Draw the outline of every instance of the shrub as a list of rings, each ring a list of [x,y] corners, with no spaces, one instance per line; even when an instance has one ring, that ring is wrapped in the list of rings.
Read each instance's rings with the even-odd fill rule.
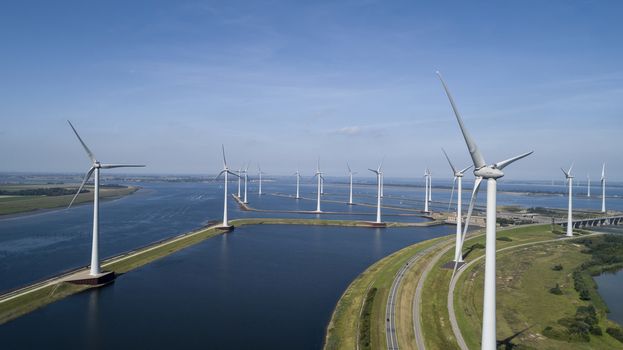
[[[556,264],[558,265],[554,265],[552,268],[552,270],[556,271],[560,271],[563,270],[563,266],[560,264]]]
[[[500,236],[502,237],[498,237],[497,240],[500,241],[504,241],[509,242],[514,241],[510,238],[505,236]]]
[[[556,286],[550,289],[549,292],[556,295],[562,295],[563,293],[559,286],[559,285],[557,282]]]

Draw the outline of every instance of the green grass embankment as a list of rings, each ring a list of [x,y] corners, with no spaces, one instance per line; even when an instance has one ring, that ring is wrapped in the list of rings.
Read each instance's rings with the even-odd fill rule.
[[[442,237],[418,243],[402,249],[380,260],[368,268],[353,281],[342,295],[335,308],[326,333],[324,348],[328,350],[337,349],[355,349],[360,341],[360,348],[380,349],[385,347],[386,342],[385,325],[385,310],[389,292],[394,278],[398,270],[415,254],[438,243],[450,238]],[[371,288],[376,288],[373,300],[368,300],[368,306],[364,302],[365,298]],[[361,334],[365,330],[370,334]],[[365,306],[366,312],[361,311]],[[365,343],[369,341],[369,347]]]
[[[21,196],[5,197],[0,199],[0,216],[5,215],[16,214],[46,209],[62,208],[68,206],[74,194],[70,195],[48,196]],[[123,188],[113,187],[100,187],[100,199],[106,199],[119,198],[133,193],[140,188],[132,186]],[[92,188],[88,188],[91,192],[79,194],[73,205],[81,203],[93,201],[93,195]]]

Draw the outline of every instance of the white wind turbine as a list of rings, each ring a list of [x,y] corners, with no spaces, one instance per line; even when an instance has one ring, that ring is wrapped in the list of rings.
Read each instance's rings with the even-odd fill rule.
[[[425,202],[424,200],[425,205],[424,212],[429,212],[429,172],[428,168],[426,168],[424,173],[425,183]]]
[[[99,196],[100,174],[100,169],[106,169],[128,167],[143,167],[146,165],[122,164],[103,164],[98,161],[94,155],[83,141],[70,121],[67,121],[92,162],[91,167],[86,174],[77,192],[72,199],[68,207],[69,209],[82,190],[87,181],[89,180],[92,174],[94,174],[94,194],[93,201],[94,205],[93,210],[92,246],[90,270],[89,274],[92,276],[97,276],[101,274],[100,266],[98,245],[99,241]]]
[[[258,168],[259,182],[259,186],[258,195],[262,195],[262,175],[265,174],[265,173],[261,171],[260,165],[258,163]]]
[[[381,162],[376,170],[372,169],[367,169],[376,174],[377,182],[377,204],[376,223],[381,223],[381,201],[382,193],[381,195],[382,183],[382,167],[383,161],[381,161]]]
[[[239,176],[238,175],[230,171],[227,165],[226,160],[225,154],[224,145],[222,145],[223,165],[223,170],[216,176],[215,180],[219,178],[220,176],[224,174],[224,199],[223,222],[221,227],[225,228],[229,228],[231,227],[228,223],[228,173],[235,176]]]
[[[320,169],[319,160],[318,161],[317,166],[317,170],[314,176],[317,177],[317,205],[316,212],[320,214],[321,210],[320,204],[322,187],[323,174]]]
[[[602,170],[601,178],[602,192],[602,206],[601,210],[604,214],[606,211],[606,206],[605,201],[606,195],[605,188],[606,184],[605,169],[605,163],[603,163]]]
[[[457,203],[456,226],[456,233],[455,254],[454,263],[462,263],[463,259],[461,246],[462,238],[462,179],[465,172],[474,165],[471,165],[463,170],[457,171],[451,162],[447,154],[443,148],[441,148],[452,170],[453,174],[453,183],[451,195],[449,205],[450,206],[453,198],[454,186],[458,179],[457,192]]]
[[[591,197],[591,187],[590,176],[591,175],[587,174],[587,197]]]
[[[496,199],[497,179],[504,176],[503,169],[510,164],[531,154],[530,152],[493,164],[487,165],[481,153],[465,127],[452,97],[440,73],[437,72],[450,103],[464,138],[474,165],[474,173],[476,177],[473,192],[468,211],[468,215],[464,232],[467,231],[469,220],[481,181],[487,178],[486,238],[484,292],[483,305],[483,316],[481,345],[482,349],[493,350],[497,349],[496,338],[496,273],[495,269],[496,263],[495,257],[496,253]],[[464,242],[465,232],[461,241]]]
[[[347,161],[347,166],[349,173],[349,200],[348,204],[351,205],[353,205],[353,175],[357,173],[355,172],[353,172],[350,167]]]
[[[565,176],[568,186],[568,211],[567,228],[566,237],[573,237],[572,211],[572,191],[573,185],[572,185],[574,177],[570,174],[573,167],[573,163],[567,172],[562,167],[561,169]]]
[[[300,199],[300,173],[298,168],[294,174],[296,177],[296,195],[295,199]]]
[[[246,167],[243,171],[244,177],[244,198],[243,202],[244,204],[248,204],[247,196],[247,192],[248,174],[248,169],[249,165],[248,163]]]

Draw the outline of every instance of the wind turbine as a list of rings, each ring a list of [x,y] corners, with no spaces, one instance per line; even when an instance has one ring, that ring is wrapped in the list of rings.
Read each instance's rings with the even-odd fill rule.
[[[503,169],[512,163],[529,155],[534,152],[529,152],[491,165],[487,165],[481,153],[465,127],[452,97],[440,73],[437,72],[454,113],[462,133],[474,165],[474,173],[476,177],[473,192],[468,211],[468,216],[464,233],[467,231],[468,222],[481,181],[487,179],[486,237],[485,268],[482,334],[481,343],[482,349],[495,350],[497,346],[496,341],[496,273],[495,269],[496,263],[495,257],[496,253],[496,199],[497,179],[504,176]],[[462,243],[466,235],[463,234]]]
[[[88,156],[92,162],[91,168],[87,172],[81,185],[69,204],[68,208],[70,208],[75,200],[82,190],[87,181],[89,180],[92,174],[94,174],[93,221],[92,234],[92,246],[90,270],[89,275],[94,276],[98,276],[101,274],[98,245],[99,241],[99,196],[100,174],[100,169],[106,169],[128,167],[143,167],[146,165],[122,164],[103,164],[98,161],[95,156],[83,141],[74,127],[68,119],[69,124]]]
[[[350,167],[347,161],[347,166],[349,174],[349,200],[348,204],[351,205],[353,205],[353,175],[357,173],[355,172],[353,172]]]
[[[602,206],[601,210],[604,214],[606,212],[606,208],[605,201],[606,195],[605,188],[606,184],[605,169],[605,163],[603,163],[602,170],[601,180],[602,190]]]
[[[377,204],[376,223],[380,224],[381,222],[381,201],[382,193],[381,195],[382,185],[382,172],[381,170],[383,162],[382,160],[381,162],[376,170],[372,169],[367,169],[376,174],[377,180]]]
[[[261,171],[260,165],[258,163],[258,168],[259,182],[259,186],[258,195],[262,195],[262,174],[266,174],[265,173]]]
[[[474,165],[471,165],[463,170],[457,171],[451,162],[447,154],[443,148],[441,148],[452,170],[454,179],[453,180],[453,185],[450,200],[451,205],[454,189],[454,184],[458,179],[457,192],[457,203],[456,226],[456,235],[455,254],[454,263],[462,263],[463,259],[461,246],[462,234],[461,236],[462,230],[462,178],[465,172]]]
[[[320,169],[319,160],[318,160],[316,173],[313,175],[317,177],[317,205],[316,212],[319,213],[321,212],[320,206],[321,194],[321,188],[322,184],[323,174]]]
[[[215,180],[219,178],[220,176],[224,174],[224,203],[223,218],[223,222],[221,226],[223,228],[232,228],[228,223],[228,209],[227,205],[228,201],[228,174],[239,176],[232,172],[231,172],[227,165],[226,160],[225,154],[224,145],[222,145],[223,163],[223,170],[216,176]]]
[[[562,167],[561,169],[565,176],[566,180],[568,184],[568,213],[567,228],[566,237],[573,237],[572,212],[572,191],[573,185],[572,185],[574,177],[570,174],[573,167],[573,163],[567,172]]]
[[[297,170],[294,175],[296,176],[296,195],[295,199],[300,199],[300,190],[299,192],[300,186],[300,173],[298,169]]]
[[[240,167],[237,172],[238,182],[238,188],[237,195],[238,199],[240,199],[241,193],[241,176],[242,170]]]
[[[247,165],[245,169],[243,170],[244,178],[244,198],[243,202],[244,204],[248,204],[247,196],[247,192],[248,174],[248,169],[249,165],[247,162]]]
[[[429,173],[428,168],[426,168],[424,173],[425,183],[425,202],[424,200],[425,205],[424,212],[429,212]]]
[[[587,174],[587,197],[591,197],[591,187],[590,176],[591,175]]]

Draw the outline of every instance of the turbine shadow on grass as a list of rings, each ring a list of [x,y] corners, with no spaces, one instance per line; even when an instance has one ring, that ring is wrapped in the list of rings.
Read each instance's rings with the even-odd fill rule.
[[[508,337],[501,340],[497,340],[497,348],[503,350],[510,350],[515,349],[519,345],[512,343],[512,340],[522,334],[526,331],[532,327],[533,326],[529,326],[524,329]]]

